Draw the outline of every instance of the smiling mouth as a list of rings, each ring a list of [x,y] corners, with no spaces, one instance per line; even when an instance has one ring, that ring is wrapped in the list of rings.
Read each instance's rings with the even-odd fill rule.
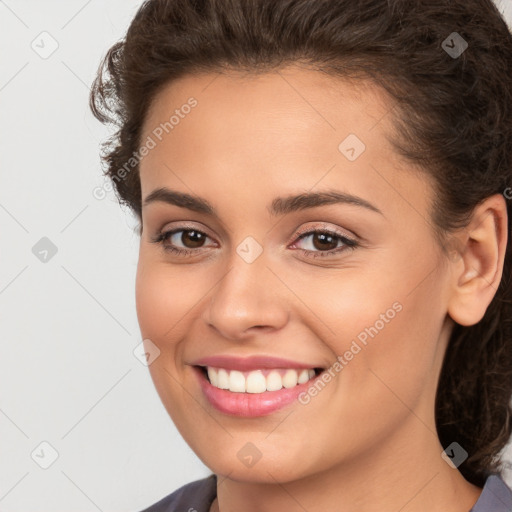
[[[325,369],[321,368],[299,369],[286,368],[260,369],[249,371],[241,371],[215,367],[211,366],[196,366],[213,387],[237,393],[250,393],[255,394],[270,391],[278,391],[284,388],[293,388],[298,385],[305,383],[319,375]]]

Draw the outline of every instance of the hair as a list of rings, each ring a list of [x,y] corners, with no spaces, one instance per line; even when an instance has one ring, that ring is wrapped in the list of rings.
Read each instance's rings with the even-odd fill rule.
[[[259,73],[278,70],[289,64],[300,64],[333,77],[376,83],[392,101],[393,136],[391,142],[398,153],[433,178],[435,197],[431,215],[435,229],[444,234],[466,227],[476,206],[492,194],[504,194],[507,199],[512,199],[512,35],[492,0],[266,0],[147,0],[140,6],[124,38],[111,47],[101,63],[91,91],[90,106],[97,120],[115,127],[115,132],[102,146],[102,160],[106,165],[105,175],[113,182],[118,198],[142,220],[141,191],[138,164],[120,178],[120,171],[139,149],[142,124],[159,89],[185,75],[204,72],[235,72]],[[488,475],[502,472],[501,452],[512,435],[512,309],[510,220],[504,270],[500,285],[482,320],[470,327],[455,324],[446,352],[436,392],[435,413],[437,433],[444,449],[456,440],[468,453],[468,458],[457,468],[468,481],[482,487]],[[462,38],[469,46],[460,56],[450,54],[443,48],[454,46],[454,38]],[[511,200],[507,201],[508,219],[512,219]]]

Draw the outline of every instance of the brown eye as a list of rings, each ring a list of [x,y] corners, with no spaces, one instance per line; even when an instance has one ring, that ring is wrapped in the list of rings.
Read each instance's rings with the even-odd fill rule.
[[[195,229],[189,228],[180,228],[161,233],[152,240],[155,243],[161,244],[165,250],[175,254],[184,255],[190,255],[194,253],[198,253],[204,246],[205,240],[209,238],[205,233]]]
[[[293,245],[300,249],[305,256],[314,258],[319,257],[334,256],[348,249],[355,249],[358,245],[358,241],[351,239],[340,233],[317,229],[301,234],[298,239]]]
[[[312,241],[314,247],[319,250],[329,250],[337,248],[339,237],[326,233],[317,232],[313,234]]]
[[[195,230],[182,230],[180,240],[183,245],[188,248],[195,248],[202,247],[206,238],[205,234],[199,231]]]

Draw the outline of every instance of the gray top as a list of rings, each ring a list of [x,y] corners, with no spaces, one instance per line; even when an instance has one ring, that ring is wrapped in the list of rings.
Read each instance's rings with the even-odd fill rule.
[[[212,474],[206,478],[194,481],[183,486],[141,512],[208,512],[211,505],[216,496],[216,475]],[[492,474],[487,478],[481,494],[478,500],[469,512],[512,512],[512,491],[502,479],[499,475]]]

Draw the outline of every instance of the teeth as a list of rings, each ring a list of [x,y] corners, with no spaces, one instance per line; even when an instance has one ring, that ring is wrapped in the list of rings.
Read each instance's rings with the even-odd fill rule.
[[[207,368],[208,377],[212,385],[214,385],[216,387],[220,387],[218,381],[219,383],[218,377],[218,373],[214,368],[210,367]]]
[[[296,370],[290,369],[291,370],[287,370],[282,380],[283,386],[286,388],[291,388],[297,385],[298,377],[297,372]]]
[[[315,371],[312,369],[299,369],[301,370],[289,369],[255,370],[248,372],[242,372],[235,370],[228,370],[221,368],[207,367],[207,373],[211,384],[216,387],[222,389],[226,389],[233,392],[261,393],[267,391],[276,391],[285,388],[290,388],[294,387],[298,384],[302,384],[315,377]]]
[[[311,378],[308,370],[307,369],[303,369],[299,374],[298,377],[298,381],[297,379],[298,384],[301,384],[306,382]],[[311,370],[313,375],[314,377],[314,370]]]
[[[261,371],[251,371],[245,380],[245,391],[252,393],[260,393],[266,391],[266,379]]]
[[[229,389],[229,375],[227,371],[223,369],[219,369],[217,373],[217,386],[221,389]],[[212,367],[212,369],[214,373],[215,371]],[[214,385],[216,384],[211,383]]]
[[[278,372],[274,370],[267,375],[266,380],[266,390],[269,391],[275,391],[279,390],[283,387],[282,378],[279,372]]]
[[[235,392],[246,392],[246,385],[245,378],[242,372],[232,370],[229,375],[229,390]]]

